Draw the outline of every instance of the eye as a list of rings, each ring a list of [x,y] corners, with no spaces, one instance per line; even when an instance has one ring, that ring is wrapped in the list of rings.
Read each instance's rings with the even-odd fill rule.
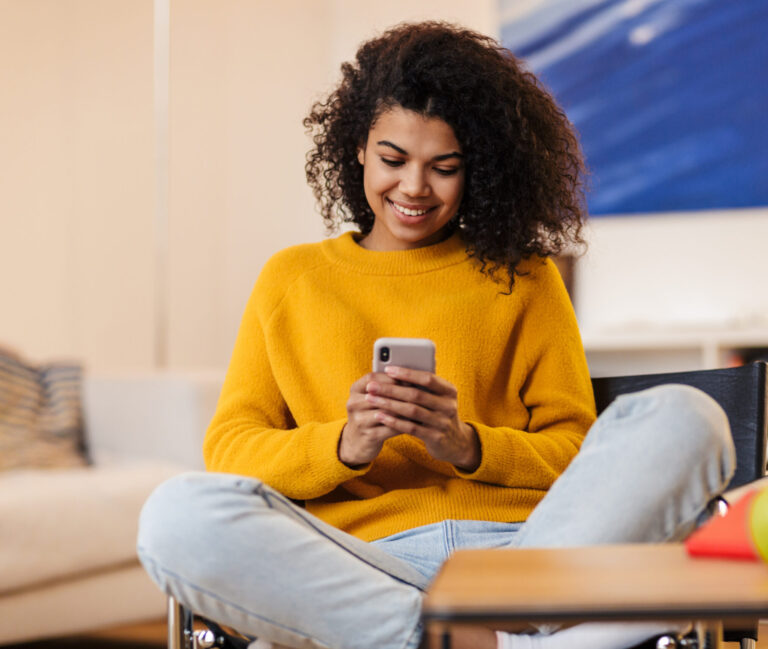
[[[459,172],[459,167],[441,168],[443,167],[435,167],[434,170],[439,174],[443,176],[450,176],[454,175]]]
[[[403,165],[404,161],[398,159],[394,159],[381,157],[382,162],[388,166],[393,167],[399,167]]]

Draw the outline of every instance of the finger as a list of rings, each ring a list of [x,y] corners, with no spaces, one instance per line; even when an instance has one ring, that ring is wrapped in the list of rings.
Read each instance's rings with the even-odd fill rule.
[[[370,396],[382,394],[383,386],[374,386],[372,392],[368,387],[364,393],[351,393],[346,405],[348,411],[352,410],[357,411],[374,409],[377,407],[375,402],[368,398],[369,394]]]
[[[400,432],[383,423],[377,415],[379,411],[371,411],[360,417],[361,421],[358,422],[358,434],[361,438],[365,439],[366,443],[380,445],[386,440],[401,434]]]
[[[409,383],[390,383],[382,384],[372,380],[366,387],[366,395],[373,395],[401,401],[407,401],[411,403],[417,403],[427,407],[435,403],[442,398]]]
[[[342,461],[356,463],[367,462],[377,456],[382,446],[386,440],[401,433],[391,429],[379,421],[375,416],[375,411],[349,419],[344,429],[339,447]]]
[[[381,397],[418,405],[430,411],[441,414],[449,419],[455,418],[458,414],[458,405],[454,389],[448,395],[437,395],[420,388],[407,385],[394,384],[390,386],[381,386],[373,392],[369,391],[366,398],[371,404],[385,406],[382,402],[376,401],[368,396]]]
[[[433,421],[434,417],[434,412],[430,409],[410,401],[389,398],[374,394],[367,394],[364,399],[371,407],[388,412],[402,418],[412,419],[420,422],[429,423]]]
[[[443,413],[425,409],[412,404],[394,401],[381,407],[378,411],[394,419],[384,419],[380,416],[376,416],[378,420],[394,428],[399,432],[417,436],[425,442],[442,438],[451,433],[451,420]],[[407,426],[401,423],[407,421]]]
[[[396,380],[383,373],[371,373],[366,375],[367,381],[365,385],[365,391],[375,390],[382,386],[396,384]]]
[[[376,420],[397,434],[405,434],[416,437],[425,442],[440,433],[418,421],[410,419],[406,419],[383,410],[380,410],[375,413]]]
[[[455,397],[457,393],[455,386],[451,383],[433,373],[425,371],[396,366],[386,366],[385,371],[388,376],[396,380],[405,382],[422,387],[435,394]]]
[[[353,383],[350,388],[350,393],[365,393],[365,387],[371,380],[371,374],[369,373],[360,378]]]
[[[374,417],[373,411],[349,420],[343,431],[338,450],[338,457],[344,463],[350,466],[358,466],[373,461],[378,455],[387,439],[399,434],[381,423]]]
[[[364,394],[366,390],[366,386],[372,382],[373,382],[379,385],[393,384],[396,380],[383,373],[378,373],[370,372],[360,378],[353,383],[350,389],[351,394],[352,392]]]

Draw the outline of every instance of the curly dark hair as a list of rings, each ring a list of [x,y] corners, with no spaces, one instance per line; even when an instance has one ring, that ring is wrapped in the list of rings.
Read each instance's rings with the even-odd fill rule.
[[[342,64],[342,81],[325,100],[316,102],[303,123],[315,146],[308,154],[305,172],[328,230],[333,231],[341,221],[355,223],[364,235],[371,231],[375,217],[364,195],[363,168],[358,159],[358,149],[366,144],[369,129],[380,114],[396,106],[445,121],[452,128],[463,149],[465,169],[464,195],[452,228],[458,228],[470,254],[481,262],[481,270],[493,278],[499,269],[507,269],[510,290],[520,261],[526,257],[559,254],[571,242],[584,244],[580,234],[586,215],[583,192],[585,168],[576,133],[562,110],[533,74],[525,70],[520,61],[493,39],[470,30],[442,22],[423,22],[396,26],[359,47],[355,61]]]

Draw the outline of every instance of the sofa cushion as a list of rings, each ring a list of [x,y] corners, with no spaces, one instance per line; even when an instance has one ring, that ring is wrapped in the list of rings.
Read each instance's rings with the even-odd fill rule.
[[[180,471],[179,467],[151,462],[126,465],[43,470],[17,470],[0,473],[0,594],[135,561],[135,547],[139,513],[144,502],[156,485]]]
[[[167,606],[165,597],[138,562],[130,566],[96,572],[0,596],[0,645],[92,632],[112,627],[129,625],[163,618]],[[86,642],[67,641],[37,645],[38,649],[49,647],[96,649],[107,647],[128,649],[137,645],[113,641],[101,643],[90,639]],[[146,644],[147,649],[152,649],[153,645]]]
[[[82,450],[82,422],[80,389],[81,379],[81,369],[78,363],[55,363],[37,366],[29,364],[12,352],[0,348],[0,471],[24,467],[63,467],[82,466],[87,463]]]

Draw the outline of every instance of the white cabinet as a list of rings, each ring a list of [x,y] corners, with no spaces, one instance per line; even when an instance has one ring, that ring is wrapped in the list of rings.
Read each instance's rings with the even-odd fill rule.
[[[764,350],[768,357],[768,325],[764,328],[723,330],[655,330],[612,332],[595,332],[583,331],[582,336],[592,377],[719,368],[739,363],[741,357],[753,354],[755,350]]]

